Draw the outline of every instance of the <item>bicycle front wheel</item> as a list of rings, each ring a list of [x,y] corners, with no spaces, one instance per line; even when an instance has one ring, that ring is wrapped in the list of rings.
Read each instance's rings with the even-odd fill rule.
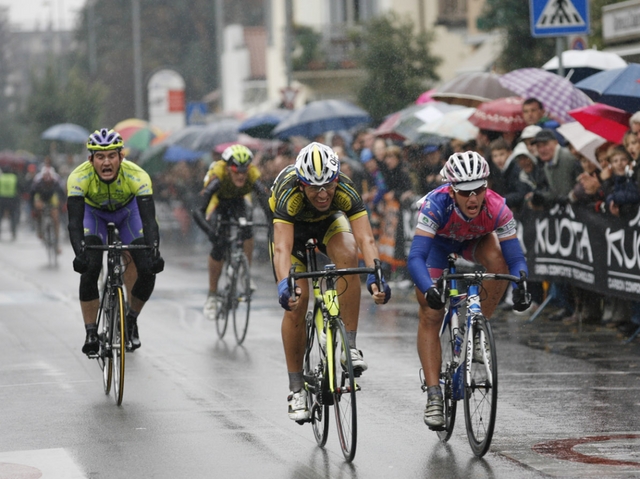
[[[327,438],[329,426],[328,416],[329,408],[327,401],[323,400],[327,388],[326,379],[324,376],[325,366],[325,354],[319,342],[313,317],[313,313],[309,311],[306,316],[306,329],[307,335],[303,366],[303,374],[307,391],[308,408],[310,413],[312,426],[317,444],[321,447],[325,446]]]
[[[246,336],[249,322],[250,309],[252,292],[251,288],[250,269],[248,261],[245,255],[243,254],[236,266],[234,276],[233,287],[234,285],[233,304],[233,322],[235,335],[238,345],[242,344]]]
[[[98,321],[101,326],[100,341],[100,347],[98,360],[102,370],[103,376],[103,386],[105,394],[109,395],[111,389],[113,370],[113,364],[110,346],[111,342],[111,330],[110,309],[109,304],[101,304]],[[108,301],[108,293],[104,293],[106,296],[105,300]]]
[[[443,393],[444,405],[444,413],[445,425],[444,430],[437,431],[437,435],[441,441],[445,442],[449,440],[452,434],[454,428],[457,403],[453,398],[453,375],[454,369],[452,365],[454,356],[453,350],[454,346],[454,339],[450,324],[444,330],[440,337],[442,361],[441,361],[440,384]]]
[[[111,348],[113,363],[113,369],[114,397],[117,405],[121,405],[124,391],[125,361],[125,348],[126,344],[125,333],[124,297],[122,287],[117,287],[113,293],[113,303],[111,304],[112,336]]]
[[[490,446],[495,426],[498,394],[498,383],[497,360],[495,343],[490,323],[483,317],[478,317],[473,326],[473,331],[468,332],[472,335],[474,343],[473,356],[468,373],[469,381],[465,381],[464,405],[467,434],[470,445],[475,455],[480,458],[487,452]]]
[[[357,439],[356,387],[350,350],[344,325],[340,319],[334,321],[333,334],[333,372],[334,376],[333,383],[334,406],[338,433],[341,448],[346,461],[351,462],[355,456],[356,451]]]

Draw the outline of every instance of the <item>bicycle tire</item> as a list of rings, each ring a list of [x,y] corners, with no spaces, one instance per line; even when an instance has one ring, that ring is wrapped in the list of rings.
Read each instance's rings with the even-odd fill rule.
[[[113,373],[114,399],[119,407],[122,403],[124,388],[125,366],[125,350],[126,346],[125,331],[124,298],[122,287],[117,287],[113,293],[113,304],[111,304],[112,324],[112,336],[111,349],[113,361]]]
[[[113,373],[113,364],[111,352],[109,345],[111,344],[111,333],[109,313],[108,312],[110,308],[108,304],[101,304],[101,308],[99,312],[99,317],[98,321],[102,327],[100,338],[99,363],[102,369],[103,375],[103,386],[105,395],[110,395]],[[108,301],[109,294],[105,291],[105,301]]]
[[[303,375],[306,384],[308,407],[315,439],[319,447],[325,447],[329,428],[329,405],[322,399],[326,393],[322,390],[327,384],[324,375],[326,360],[324,352],[319,343],[314,319],[312,311],[308,311],[306,317],[306,346],[303,364]]]
[[[495,342],[490,323],[483,316],[475,318],[472,331],[475,349],[476,334],[484,338],[485,344],[489,346],[482,348],[483,362],[478,362],[474,359],[470,362],[471,368],[469,372],[470,382],[465,384],[464,400],[465,420],[469,443],[475,455],[480,458],[489,450],[495,426],[498,394],[498,381],[497,360]]]
[[[236,340],[238,345],[242,344],[246,336],[249,322],[250,310],[252,293],[251,289],[250,270],[249,264],[246,256],[242,254],[238,262],[234,271],[234,275],[233,288],[234,292],[232,296],[233,300],[233,323]]]
[[[436,431],[440,441],[447,442],[450,438],[454,429],[457,406],[457,402],[453,398],[453,367],[451,366],[454,355],[454,340],[450,322],[440,336],[442,361],[441,359],[440,385],[443,393],[445,426],[443,430]]]
[[[229,264],[225,259],[225,263],[223,266],[223,271],[225,271],[225,284],[222,290],[217,289],[222,292],[218,294],[218,305],[215,319],[218,336],[221,340],[225,336],[228,324],[229,311],[231,300],[231,295],[230,291],[232,286],[233,278],[233,274],[229,274]]]
[[[356,386],[351,356],[350,349],[344,325],[340,319],[336,319],[333,323],[333,347],[334,391],[334,408],[339,441],[346,462],[352,462],[356,454],[357,438]]]

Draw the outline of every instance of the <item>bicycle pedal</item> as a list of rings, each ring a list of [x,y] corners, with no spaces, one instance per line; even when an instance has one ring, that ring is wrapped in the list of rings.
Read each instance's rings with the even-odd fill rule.
[[[446,427],[444,426],[428,426],[429,429],[433,431],[439,432],[441,431],[445,431],[446,429]]]
[[[364,372],[362,368],[354,368],[353,370],[354,378],[358,378],[361,377],[362,373]]]
[[[296,420],[295,422],[300,425],[304,425],[306,423],[312,422],[311,421],[310,417],[309,419],[300,420]]]

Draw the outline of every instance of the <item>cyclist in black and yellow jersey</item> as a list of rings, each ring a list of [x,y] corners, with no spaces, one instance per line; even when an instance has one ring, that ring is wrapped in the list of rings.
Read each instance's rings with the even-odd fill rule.
[[[237,144],[224,149],[221,160],[213,163],[204,178],[204,188],[200,194],[199,204],[192,212],[195,221],[208,236],[212,244],[212,248],[208,257],[209,291],[203,310],[205,317],[212,320],[216,317],[218,301],[217,296],[218,282],[222,272],[224,253],[229,246],[228,239],[220,234],[219,222],[232,218],[236,219],[241,217],[252,219],[252,209],[246,197],[253,192],[269,220],[271,216],[268,202],[269,194],[268,187],[260,180],[261,174],[257,167],[252,164],[253,154],[247,147]],[[251,263],[254,245],[252,228],[245,229],[243,247],[246,256]]]
[[[308,281],[297,281],[297,297],[295,301],[291,298],[287,282],[291,266],[295,264],[298,271],[306,271],[305,243],[310,238],[317,238],[319,250],[328,255],[337,268],[352,268],[358,266],[358,249],[362,252],[366,267],[373,267],[378,254],[366,209],[351,180],[345,175],[340,173],[339,159],[330,147],[314,142],[301,150],[294,165],[286,166],[273,183],[270,204],[274,214],[273,225],[272,260],[278,288],[279,302],[285,310],[282,326],[282,336],[289,378],[290,394],[288,398],[288,413],[290,418],[297,421],[308,419],[307,397],[302,372],[306,335],[304,319],[309,296]],[[358,276],[345,276],[345,281],[338,284],[342,316],[346,328],[354,370],[364,371],[368,367],[356,345],[356,336],[360,303],[360,284]],[[367,286],[376,304],[386,303],[390,299],[391,290],[383,280],[383,291],[378,291],[373,273],[367,279]]]
[[[142,168],[126,160],[122,154],[123,140],[117,132],[104,128],[91,134],[86,145],[90,154],[87,161],[79,165],[70,175],[67,181],[69,223],[68,227],[70,240],[76,256],[73,262],[74,270],[81,274],[79,297],[86,331],[86,339],[82,350],[86,355],[98,352],[99,344],[96,321],[99,308],[99,292],[97,284],[102,266],[103,251],[85,249],[85,245],[96,245],[105,244],[107,240],[107,223],[114,222],[124,244],[144,244],[155,247],[155,251],[147,250],[135,250],[129,251],[137,268],[137,276],[131,290],[128,313],[126,318],[129,342],[128,349],[135,350],[141,346],[137,323],[138,315],[154,289],[155,275],[164,269],[164,261],[157,250],[159,242],[159,230],[157,225],[150,177]],[[125,282],[135,280],[125,275]]]

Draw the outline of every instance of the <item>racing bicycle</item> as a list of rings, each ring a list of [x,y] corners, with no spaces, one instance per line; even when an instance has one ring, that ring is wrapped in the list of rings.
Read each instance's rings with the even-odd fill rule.
[[[480,300],[483,280],[503,280],[515,282],[526,290],[526,277],[523,270],[520,277],[507,274],[486,273],[481,266],[469,262],[451,253],[448,258],[448,266],[439,281],[438,287],[447,292],[444,318],[440,332],[442,357],[440,377],[440,384],[443,391],[445,426],[437,432],[441,441],[446,442],[451,436],[454,428],[457,402],[463,399],[466,430],[469,443],[473,452],[477,457],[481,457],[489,450],[495,426],[498,394],[498,370],[496,346],[490,322],[482,314]],[[421,377],[422,389],[426,391],[425,382]]]
[[[124,245],[121,241],[114,223],[107,223],[107,245],[85,245],[85,249],[107,251],[107,272],[102,290],[97,321],[99,342],[99,349],[97,353],[90,354],[89,357],[97,360],[103,374],[103,387],[106,395],[110,394],[112,382],[115,402],[118,406],[122,404],[124,389],[125,365],[125,353],[129,340],[126,336],[125,305],[125,295],[123,285],[123,276],[126,265],[123,259],[123,252],[136,249],[154,249],[158,248],[145,245]]]
[[[243,217],[221,221],[217,224],[222,229],[221,236],[227,238],[229,247],[225,250],[223,271],[225,277],[224,286],[217,296],[218,305],[215,319],[218,336],[222,339],[226,332],[230,313],[233,318],[233,328],[238,346],[245,340],[248,328],[252,295],[253,291],[251,281],[249,260],[244,252],[243,245],[245,236],[243,233],[253,226],[269,226],[265,224],[257,224]]]
[[[303,375],[307,392],[310,419],[298,423],[311,422],[317,444],[321,447],[325,446],[329,428],[329,408],[333,405],[339,441],[344,457],[350,463],[355,457],[357,441],[357,424],[356,393],[360,388],[356,381],[359,371],[354,371],[345,327],[340,315],[337,287],[337,281],[345,275],[362,274],[375,274],[378,287],[381,291],[382,273],[380,261],[376,259],[375,268],[354,268],[336,269],[335,264],[328,264],[320,272],[317,267],[316,249],[317,239],[309,239],[305,245],[306,249],[308,272],[295,272],[295,265],[291,268],[288,281],[291,297],[295,300],[295,280],[300,279],[311,279],[314,298],[313,307],[306,313],[306,343],[303,365]]]

